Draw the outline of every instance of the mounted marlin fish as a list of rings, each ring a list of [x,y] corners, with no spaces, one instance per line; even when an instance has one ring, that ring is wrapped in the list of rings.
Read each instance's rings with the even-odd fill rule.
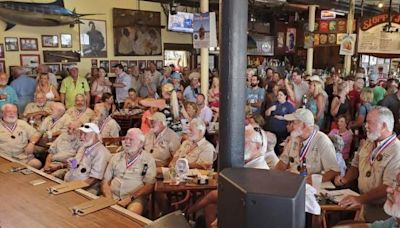
[[[80,23],[79,18],[83,16],[94,15],[96,14],[79,14],[75,13],[75,10],[71,11],[65,8],[64,7],[64,0],[56,0],[55,2],[49,3],[31,3],[27,2],[5,1],[0,1],[0,19],[6,22],[7,25],[5,31],[6,31],[12,28],[17,24],[32,26],[51,26],[68,25],[68,24],[72,27],[76,24]]]

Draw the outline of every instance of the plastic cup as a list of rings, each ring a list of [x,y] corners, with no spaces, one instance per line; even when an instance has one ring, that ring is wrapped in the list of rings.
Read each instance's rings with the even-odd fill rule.
[[[313,174],[311,175],[312,181],[312,185],[317,191],[318,193],[320,190],[320,189],[322,181],[322,175],[320,174]]]

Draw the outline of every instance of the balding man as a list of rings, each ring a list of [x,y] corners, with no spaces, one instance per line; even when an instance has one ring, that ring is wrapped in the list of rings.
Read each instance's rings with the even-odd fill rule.
[[[364,209],[364,217],[367,222],[389,218],[383,211],[383,207],[386,197],[386,188],[392,185],[400,168],[400,142],[393,131],[394,127],[394,118],[392,113],[388,108],[379,106],[368,112],[366,126],[367,136],[367,140],[362,144],[352,160],[351,166],[344,177],[339,176],[335,178],[335,184],[341,186],[349,183],[357,179],[359,188],[361,195],[356,197],[351,195],[346,197],[338,204],[344,207],[351,207],[363,205]]]
[[[40,126],[43,119],[49,115],[51,111],[50,106],[51,102],[47,102],[46,98],[44,93],[40,92],[35,93],[35,101],[30,103],[26,106],[24,111],[23,114],[24,119],[27,120],[31,121],[32,120],[35,125],[36,126]]]
[[[33,101],[34,97],[34,94],[36,90],[36,80],[26,75],[26,69],[22,67],[18,67],[14,69],[15,77],[15,79],[11,82],[10,86],[13,87],[18,97],[18,104],[19,113],[22,114],[27,104]]]
[[[44,64],[40,64],[37,68],[37,75],[36,80],[39,80],[41,74],[48,74],[49,78],[49,82],[57,89],[58,88],[58,84],[56,75],[54,73],[56,72],[50,72],[49,67],[49,66]]]
[[[52,102],[50,105],[50,115],[45,118],[42,122],[39,128],[39,130],[42,134],[44,133],[48,133],[48,131],[52,131],[51,135],[58,135],[61,133],[59,132],[63,126],[60,124],[58,124],[60,121],[65,112],[65,107],[62,103],[58,102]]]
[[[2,119],[0,122],[0,153],[13,157],[32,166],[36,168],[41,168],[41,162],[34,158],[33,154],[35,145],[40,138],[40,133],[31,126],[26,122],[18,119],[17,106],[13,104],[6,104],[1,108],[2,114]]]
[[[208,169],[212,167],[213,162],[216,157],[216,152],[214,146],[209,142],[205,139],[204,135],[206,131],[206,125],[201,119],[195,118],[189,124],[189,131],[188,133],[189,139],[184,141],[178,150],[174,154],[173,158],[169,165],[171,167],[175,167],[176,161],[180,158],[186,158],[188,161],[190,169],[191,168]]]
[[[168,128],[166,118],[164,114],[160,112],[156,112],[149,118],[151,123],[151,131],[146,135],[145,146],[146,151],[150,152],[154,158],[156,162],[157,167],[167,166],[172,158],[173,154],[177,151],[180,146],[180,136],[172,130],[173,129]]]
[[[5,104],[9,103],[13,104],[17,104],[18,102],[18,98],[16,93],[13,87],[7,85],[9,79],[5,72],[0,72],[0,108]]]
[[[73,105],[74,107],[74,102],[77,94],[83,94],[85,97],[87,105],[88,104],[90,104],[90,88],[86,78],[82,77],[79,76],[78,68],[76,66],[72,66],[69,70],[69,76],[64,79],[63,80],[61,85],[60,92],[61,102],[64,103],[67,109],[72,107]]]
[[[94,109],[95,117],[93,122],[97,124],[99,126],[101,138],[115,137],[119,137],[119,133],[121,129],[118,123],[112,117],[107,109],[104,105],[104,104],[99,103],[95,105]]]
[[[143,149],[145,137],[139,128],[133,128],[128,130],[126,137],[122,143],[123,147],[123,150],[112,157],[107,167],[102,184],[102,191],[105,196],[119,200],[118,204],[138,214],[142,214],[143,211],[147,202],[147,196],[153,191],[156,173],[156,166],[155,161],[151,154],[144,150]]]

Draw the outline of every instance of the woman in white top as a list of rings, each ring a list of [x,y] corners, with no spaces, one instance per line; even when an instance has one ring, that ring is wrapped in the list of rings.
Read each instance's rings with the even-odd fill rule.
[[[111,88],[109,87],[113,84],[108,80],[106,80],[106,72],[104,68],[102,67],[99,68],[98,78],[95,80],[93,82],[91,89],[91,95],[95,97],[94,99],[95,103],[97,103],[101,101],[101,98],[104,92],[105,94],[106,92],[111,93]]]
[[[38,83],[36,89],[36,93],[40,92],[44,94],[48,102],[49,101],[61,101],[60,96],[56,88],[50,82],[48,73],[41,73],[39,76]]]

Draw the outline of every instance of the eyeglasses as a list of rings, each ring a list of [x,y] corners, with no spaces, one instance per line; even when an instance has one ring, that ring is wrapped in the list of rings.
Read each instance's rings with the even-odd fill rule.
[[[264,142],[263,138],[265,138],[263,136],[262,129],[258,127],[254,127],[254,130],[260,134],[261,138],[261,146],[263,146],[263,140]]]

